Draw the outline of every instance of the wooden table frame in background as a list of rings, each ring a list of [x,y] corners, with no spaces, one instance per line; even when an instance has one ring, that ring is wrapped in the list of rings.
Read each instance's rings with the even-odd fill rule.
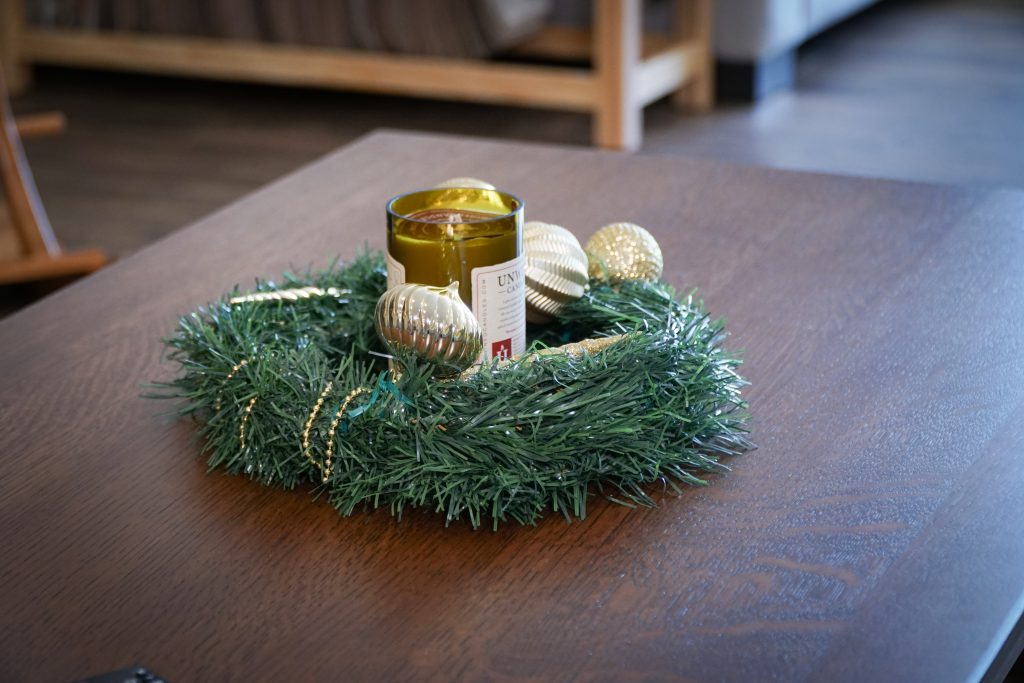
[[[458,59],[186,37],[72,30],[39,30],[25,27],[23,0],[0,0],[0,59],[6,66],[12,92],[27,84],[27,64],[43,63],[313,87],[332,88],[587,112],[594,116],[593,143],[606,148],[634,150],[641,145],[643,107],[671,93],[680,106],[695,111],[709,110],[713,99],[713,66],[710,52],[711,0],[675,0],[677,21],[670,34],[644,35],[642,22],[643,0],[594,0],[593,30],[550,27],[516,51],[523,54],[592,59],[593,69]]]

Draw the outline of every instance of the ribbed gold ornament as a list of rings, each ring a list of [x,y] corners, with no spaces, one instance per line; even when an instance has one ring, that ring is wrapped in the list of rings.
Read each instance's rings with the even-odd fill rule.
[[[485,181],[471,177],[454,177],[435,185],[435,188],[474,188],[486,190],[496,190],[495,186]]]
[[[549,322],[568,302],[578,299],[585,293],[588,283],[588,259],[577,239],[569,230],[557,225],[536,221],[530,221],[524,224],[523,241],[523,251],[525,258],[526,320],[535,323]]]
[[[462,301],[459,294],[459,282],[454,282],[446,287],[435,287],[409,283],[396,286],[386,291],[378,301],[375,311],[375,324],[379,335],[392,352],[411,351],[424,360],[436,364],[445,372],[456,373],[472,365],[481,354],[483,343],[481,329],[471,310]]]
[[[632,223],[620,222],[607,225],[598,230],[587,243],[586,248],[589,257],[589,275],[594,280],[606,280],[612,285],[631,280],[644,280],[652,282],[660,280],[663,270],[663,255],[655,238],[645,229]]]

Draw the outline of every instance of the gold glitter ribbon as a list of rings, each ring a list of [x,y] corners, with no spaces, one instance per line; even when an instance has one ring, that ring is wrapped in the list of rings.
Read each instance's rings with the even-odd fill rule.
[[[623,340],[630,336],[626,334],[587,339],[555,347],[545,348],[507,360],[500,361],[496,366],[499,370],[510,363],[521,361],[525,363],[533,362],[543,356],[558,355],[563,355],[575,358],[580,358],[585,354],[594,355]],[[466,379],[483,369],[489,369],[490,365],[483,365],[477,364],[462,372],[458,379]]]
[[[232,305],[244,303],[274,301],[296,301],[302,299],[322,297],[332,297],[339,298],[352,293],[350,290],[331,287],[323,288],[312,286],[254,293],[233,297],[228,301]]]
[[[627,338],[628,335],[613,335],[615,336],[587,339],[557,347],[544,348],[527,355],[522,359],[526,362],[530,362],[542,356],[555,355],[564,355],[576,358],[582,357],[584,354],[593,355]]]

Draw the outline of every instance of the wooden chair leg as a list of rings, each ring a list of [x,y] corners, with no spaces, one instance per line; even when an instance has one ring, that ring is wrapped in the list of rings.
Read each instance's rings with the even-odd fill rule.
[[[675,22],[674,33],[676,37],[689,42],[697,47],[698,62],[696,66],[696,76],[673,95],[673,101],[677,106],[687,111],[708,112],[714,105],[714,61],[711,46],[713,13],[712,0],[675,0]]]
[[[0,179],[8,202],[15,229],[19,232],[27,255],[54,256],[60,255],[60,249],[39,196],[20,141],[16,123],[7,100],[4,80],[0,77],[0,170]]]
[[[48,280],[56,278],[78,277],[97,271],[109,262],[105,255],[100,249],[85,249],[77,251],[64,252],[55,257],[41,257],[35,256],[8,262],[0,262],[0,285]]]
[[[594,5],[593,58],[598,81],[599,95],[594,114],[594,143],[605,148],[631,150],[638,149],[642,141],[643,108],[636,98],[636,69],[640,60],[642,32],[642,0],[597,0]]]
[[[12,94],[19,94],[29,85],[29,70],[20,58],[20,39],[25,27],[24,0],[0,0],[0,62],[2,66],[8,92]]]
[[[20,139],[25,139],[52,136],[62,134],[67,128],[67,118],[61,111],[51,111],[32,114],[28,114],[16,117],[16,128]]]
[[[0,179],[7,201],[10,226],[2,226],[4,234],[0,244],[0,264],[0,284],[36,281],[82,275],[98,269],[106,263],[106,257],[98,249],[63,252],[53,232],[41,201],[21,144],[19,129],[24,128],[35,133],[48,133],[61,130],[65,122],[62,114],[49,114],[26,120],[20,125],[13,115],[7,98],[3,76],[0,72]],[[12,233],[15,239],[8,239]]]

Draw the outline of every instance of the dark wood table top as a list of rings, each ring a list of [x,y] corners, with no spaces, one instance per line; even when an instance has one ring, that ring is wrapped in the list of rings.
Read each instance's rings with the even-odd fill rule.
[[[205,680],[689,680],[970,681],[1003,670],[1018,650],[1024,591],[1024,194],[767,170],[703,161],[379,132],[337,152],[0,323],[0,680],[60,681],[139,662],[177,682]],[[171,376],[160,341],[184,312],[254,278],[384,244],[384,201],[393,194],[456,175],[482,176],[527,198],[527,217],[567,225],[583,238],[602,223],[628,219],[649,227],[664,248],[668,278],[681,287],[698,286],[712,312],[731,321],[731,349],[744,349],[757,451],[730,461],[732,472],[647,511],[594,502],[588,520],[570,525],[550,514],[538,527],[475,531],[423,512],[397,523],[383,511],[343,518],[304,491],[283,492],[220,473],[206,474],[192,424],[165,415],[171,406],[142,398],[142,383]]]

